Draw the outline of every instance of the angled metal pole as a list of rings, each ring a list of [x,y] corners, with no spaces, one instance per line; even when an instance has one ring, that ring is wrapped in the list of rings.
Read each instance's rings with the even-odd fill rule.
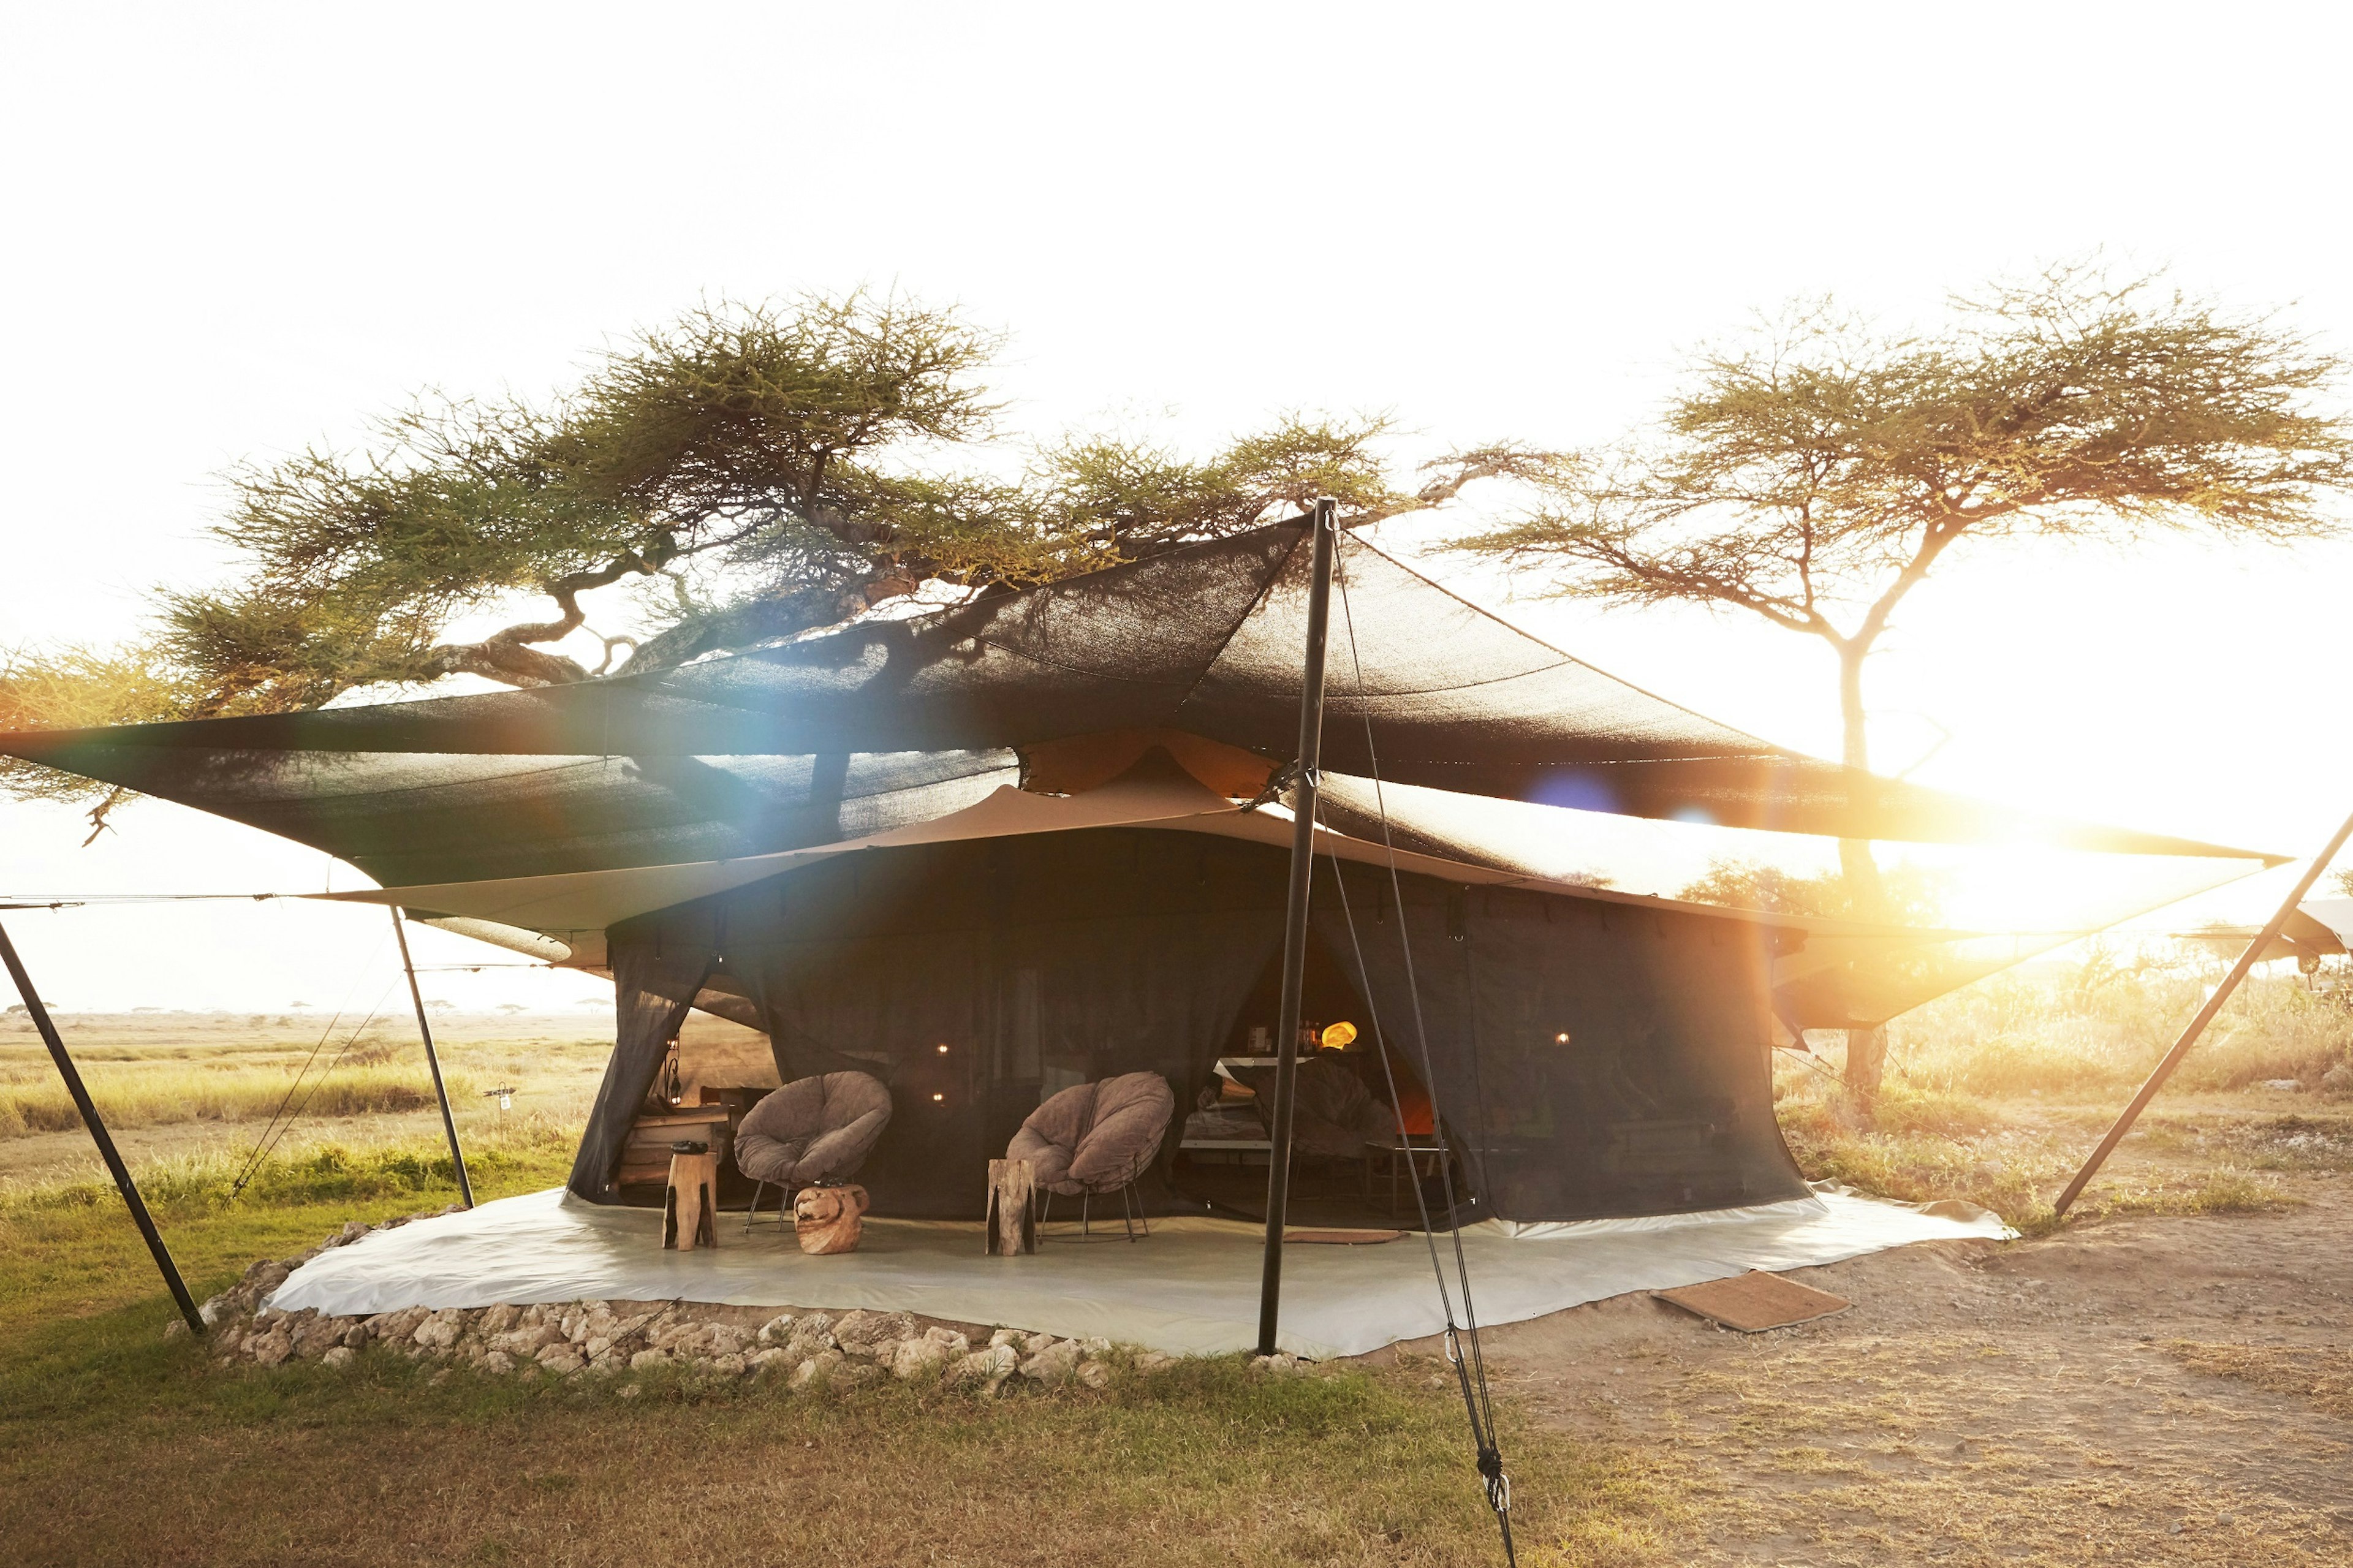
[[[1325,497],[1314,503],[1312,572],[1294,790],[1291,805],[1294,815],[1276,1047],[1277,1058],[1258,1350],[1261,1355],[1275,1354],[1294,1107],[1294,1092],[1319,774],[1328,616],[1336,539],[1335,501]]]
[[[2353,817],[2348,817],[2305,871],[2270,921],[2258,934],[2192,1020],[2055,1203],[2054,1211],[2063,1215],[2150,1102],[2269,945],[2276,938],[2312,886],[2353,835]]]
[[[201,1338],[207,1330],[198,1310],[57,1030],[5,929],[0,929],[0,957],[47,1046],[155,1262],[192,1332]]]
[[[389,910],[444,1125],[463,1203],[470,1210],[474,1205],[474,1199],[438,1055],[405,934],[404,910],[396,906]]]

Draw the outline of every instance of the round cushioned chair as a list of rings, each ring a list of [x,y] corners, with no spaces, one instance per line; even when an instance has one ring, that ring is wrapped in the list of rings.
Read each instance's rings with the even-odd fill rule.
[[[892,1104],[888,1089],[876,1078],[859,1071],[841,1071],[794,1080],[765,1097],[746,1115],[734,1134],[734,1159],[740,1170],[757,1184],[746,1226],[749,1229],[766,1184],[783,1188],[783,1210],[788,1213],[797,1190],[826,1180],[842,1180],[857,1173],[891,1120]]]
[[[1155,1155],[1175,1110],[1175,1096],[1166,1080],[1155,1072],[1136,1072],[1063,1089],[1046,1100],[1029,1116],[1008,1147],[1007,1159],[1029,1161],[1036,1187],[1050,1206],[1052,1194],[1082,1196],[1082,1234],[1087,1234],[1089,1200],[1095,1194],[1119,1191],[1129,1239],[1134,1240],[1142,1205],[1131,1204],[1134,1183]]]

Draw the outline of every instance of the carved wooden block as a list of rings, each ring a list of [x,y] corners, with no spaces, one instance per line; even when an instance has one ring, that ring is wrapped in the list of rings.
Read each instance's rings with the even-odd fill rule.
[[[992,1159],[989,1163],[985,1254],[991,1256],[1028,1255],[1036,1251],[1034,1166],[1029,1160]]]
[[[801,1250],[811,1256],[855,1251],[862,1237],[862,1215],[871,1202],[866,1189],[857,1184],[807,1187],[798,1194],[794,1205],[796,1232]]]

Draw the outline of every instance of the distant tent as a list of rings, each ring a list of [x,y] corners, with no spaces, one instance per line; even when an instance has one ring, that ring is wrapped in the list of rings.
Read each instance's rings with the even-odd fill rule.
[[[619,1038],[571,1182],[575,1193],[609,1197],[622,1142],[680,1017],[699,1005],[765,1031],[783,1077],[860,1063],[889,1078],[898,1110],[869,1174],[880,1207],[906,1215],[977,1213],[980,1163],[1060,1081],[1151,1068],[1190,1098],[1257,1022],[1247,1011],[1277,945],[1286,825],[1276,787],[1296,734],[1305,529],[1287,524],[911,620],[877,621],[680,669],[560,688],[275,716],[0,737],[0,751],[211,811],[337,854],[385,886],[353,895],[616,974]],[[1334,623],[1315,923],[1333,1006],[1377,1012],[1392,1056],[1411,1054],[1414,1009],[1402,978],[1409,940],[1437,1084],[1478,1215],[1529,1223],[1771,1202],[1803,1192],[1772,1119],[1767,1051],[1774,1031],[1874,1023],[2000,962],[1954,957],[1964,932],[1866,927],[1684,904],[1546,879],[1514,847],[1516,816],[1532,805],[1868,839],[2028,841],[2077,850],[2257,862],[2252,852],[2017,812],[1847,770],[1763,742],[1619,680],[1477,609],[1352,536],[1340,552],[1345,613]],[[1174,1134],[1158,1167],[1164,1202],[1223,1201],[1187,1193]]]

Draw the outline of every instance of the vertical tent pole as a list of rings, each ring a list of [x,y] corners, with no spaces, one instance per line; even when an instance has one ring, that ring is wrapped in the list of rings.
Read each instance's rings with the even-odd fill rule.
[[[1336,532],[1334,500],[1323,497],[1314,504],[1312,572],[1294,790],[1292,805],[1294,814],[1276,1047],[1277,1058],[1258,1351],[1262,1356],[1275,1354],[1293,1126],[1295,1072],[1302,1010],[1307,921],[1319,777],[1326,637]]]
[[[2353,835],[2353,817],[2348,817],[2308,867],[2265,927],[2257,935],[2192,1020],[2055,1203],[2053,1211],[2063,1215],[2228,1000],[2272,942],[2277,938],[2302,899]]]
[[[441,1114],[462,1200],[467,1208],[474,1207],[474,1200],[443,1076],[405,934],[404,911],[396,905],[389,910]]]
[[[57,1030],[5,929],[0,929],[0,955],[69,1089],[70,1095],[191,1331],[200,1337],[206,1328],[198,1310]]]

